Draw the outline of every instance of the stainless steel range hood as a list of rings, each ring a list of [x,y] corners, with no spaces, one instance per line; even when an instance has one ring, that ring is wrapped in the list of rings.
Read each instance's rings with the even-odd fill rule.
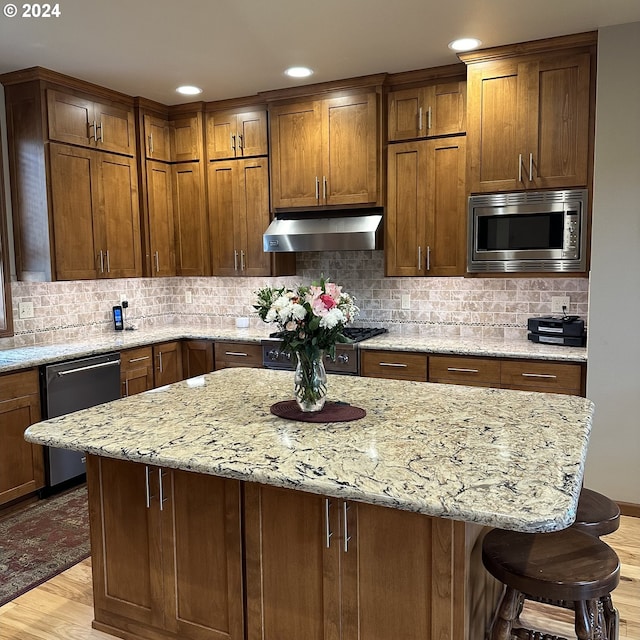
[[[269,226],[263,236],[263,248],[265,252],[294,252],[348,250],[371,250],[381,248],[382,224],[382,209],[378,208],[361,213],[345,212],[334,213],[324,212],[280,214]]]

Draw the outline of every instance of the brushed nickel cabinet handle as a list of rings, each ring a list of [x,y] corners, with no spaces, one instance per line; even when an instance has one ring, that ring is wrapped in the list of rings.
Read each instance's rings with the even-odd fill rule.
[[[248,357],[248,354],[243,352],[225,352],[225,355],[230,356],[244,357]]]
[[[243,273],[245,269],[245,254],[244,250],[241,250],[240,255],[240,269]]]
[[[106,253],[106,261],[107,273],[110,273],[110,258],[109,251],[107,248]]]
[[[238,269],[238,254],[237,250],[234,250],[234,271],[237,271]]]
[[[431,250],[429,244],[427,247],[427,253],[426,270],[429,271],[430,269],[430,256]]]
[[[525,373],[520,374],[524,377],[531,378],[552,379],[557,379],[557,376],[552,374],[546,374],[526,373]]]
[[[326,205],[327,193],[327,177],[325,176],[323,176],[323,199]]]
[[[343,503],[343,510],[344,532],[344,552],[347,553],[348,551],[348,544],[352,537],[348,535],[348,524],[347,513],[349,506],[345,500]]]
[[[165,497],[163,484],[163,479],[164,475],[162,469],[158,469],[159,483],[159,501],[160,511],[163,511],[163,504],[169,500]]]
[[[161,373],[163,373],[163,364],[162,353],[161,350],[158,354],[159,363],[158,367],[158,371]]]
[[[242,134],[237,134],[238,145],[238,149],[241,151],[243,151],[244,147],[243,146],[243,138]]]
[[[100,252],[99,256],[100,262],[100,272],[103,273],[104,273],[104,265],[103,252],[101,249]]]
[[[156,272],[159,273],[159,251],[156,251],[155,254]]]
[[[418,130],[422,132],[423,124],[423,108],[419,106],[418,117]]]
[[[462,373],[479,373],[479,369],[463,368],[449,367],[448,366],[447,371],[451,372]]]
[[[316,175],[315,180],[315,193],[316,201],[319,201],[319,179]]]
[[[147,356],[145,356],[134,358],[128,360],[129,363],[133,363],[142,361],[150,359],[149,358],[148,354]]]
[[[522,154],[519,154],[518,167],[518,182],[522,182]]]
[[[529,153],[529,181],[532,182],[533,180],[533,153]]]
[[[151,498],[150,491],[150,476],[149,467],[145,464],[145,498],[146,508],[149,509],[150,507],[150,502]]]
[[[153,138],[153,134],[149,134],[148,138],[149,150],[150,155],[152,155],[154,151]]]
[[[330,529],[330,522],[329,515],[331,503],[327,497],[325,500],[325,521],[326,543],[326,548],[330,548],[330,544],[331,538],[333,534]]]
[[[408,365],[404,363],[397,363],[379,362],[379,366],[384,367],[406,368],[408,367]]]
[[[421,246],[418,246],[418,254],[417,258],[418,266],[418,271],[421,271],[422,269],[422,253]]]
[[[236,147],[235,140],[236,136],[233,134],[230,135],[231,141],[231,148],[235,153]]]
[[[432,110],[431,106],[430,106],[427,111],[427,128],[429,131],[432,127]]]

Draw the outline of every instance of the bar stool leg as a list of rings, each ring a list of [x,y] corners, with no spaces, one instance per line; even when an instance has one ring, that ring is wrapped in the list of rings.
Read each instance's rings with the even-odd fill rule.
[[[612,640],[608,632],[602,605],[600,600],[575,601],[575,629],[578,640]]]
[[[608,640],[619,640],[619,614],[613,605],[611,595],[608,595],[601,598],[602,607],[603,609],[604,621],[607,637]]]
[[[512,627],[517,618],[521,608],[521,604],[523,600],[523,594],[511,587],[507,587],[503,596],[492,625],[491,630],[488,636],[488,640],[510,640]]]

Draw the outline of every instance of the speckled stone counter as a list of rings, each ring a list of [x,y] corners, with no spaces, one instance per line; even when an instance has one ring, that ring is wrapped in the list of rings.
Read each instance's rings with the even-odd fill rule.
[[[0,348],[0,374],[11,371],[59,361],[167,341],[182,339],[234,340],[258,342],[275,329],[272,325],[256,328],[242,329],[230,328],[226,329],[179,325],[169,325],[163,328],[144,329],[132,332],[126,331],[101,334],[86,340],[47,345],[4,349]],[[377,349],[465,355],[524,358],[585,363],[587,359],[587,348],[563,347],[533,343],[527,340],[467,340],[460,338],[429,336],[413,336],[393,333],[389,333],[359,343],[359,349]]]
[[[269,412],[271,404],[292,397],[293,373],[253,369],[227,369],[34,425],[26,430],[27,441],[106,456],[273,485],[509,529],[534,532],[560,530],[574,521],[594,407],[588,399],[572,396],[329,375],[330,398],[365,408],[368,416],[355,422],[314,424],[280,419]]]

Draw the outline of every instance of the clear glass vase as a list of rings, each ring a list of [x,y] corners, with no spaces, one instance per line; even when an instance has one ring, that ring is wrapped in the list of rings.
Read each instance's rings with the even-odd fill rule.
[[[320,351],[310,355],[303,351],[296,352],[297,362],[294,377],[294,390],[296,402],[302,412],[318,412],[324,407],[327,393],[327,378],[323,360],[324,352]]]

